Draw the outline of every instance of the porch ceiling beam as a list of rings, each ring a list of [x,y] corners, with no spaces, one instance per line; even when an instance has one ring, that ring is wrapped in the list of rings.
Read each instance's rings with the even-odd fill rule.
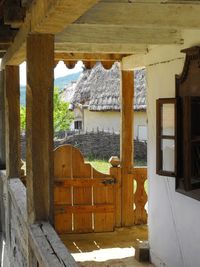
[[[124,44],[116,44],[116,43],[111,45],[109,42],[109,44],[103,43],[105,44],[91,43],[78,43],[66,42],[62,42],[60,43],[56,43],[55,46],[55,51],[58,52],[87,53],[101,53],[108,54],[112,53],[119,54],[130,54],[147,53],[148,49],[148,46],[144,44],[140,45],[130,44],[132,43]]]
[[[21,5],[20,1],[12,0],[7,0],[6,2],[5,0],[4,11],[4,23],[10,25],[11,25],[12,28],[18,28],[22,25],[25,15],[25,8],[21,7]]]
[[[55,39],[55,43],[69,42],[75,44],[79,43],[86,44],[96,43],[97,44],[111,44],[109,45],[118,44],[122,45],[125,44],[171,44],[179,44],[183,43],[181,36],[181,32],[178,30],[172,28],[168,29],[152,28],[136,28],[131,26],[111,25],[105,25],[71,24],[62,33],[57,35]]]
[[[7,48],[8,50],[9,45],[10,44],[0,44],[0,52],[6,52]]]
[[[25,46],[27,34],[36,32],[41,33],[48,33],[55,34],[62,31],[68,24],[72,23],[80,17],[84,13],[100,0],[79,0],[75,2],[72,0],[53,0],[49,1],[43,0],[35,0],[31,5],[29,10],[26,15],[26,18],[15,38],[13,43],[7,52],[3,59],[2,63],[2,67],[5,67],[6,64],[18,65],[25,60],[26,54],[25,52],[26,46]]]
[[[16,35],[16,30],[11,29],[10,26],[6,25],[0,25],[0,45],[8,45],[12,43],[15,35]]]
[[[89,24],[120,25],[132,26],[139,27],[162,27],[171,28],[169,27],[184,29],[199,28],[200,22],[200,8],[199,1],[194,1],[193,4],[176,4],[175,1],[168,3],[149,3],[150,1],[145,2],[141,1],[137,3],[134,1],[131,2],[126,0],[122,1],[117,1],[101,2],[94,6],[76,21],[76,23]]]
[[[123,57],[128,56],[128,54],[111,54],[93,53],[60,53],[58,52],[54,54],[54,57],[56,61],[62,60],[65,61],[76,61],[81,60],[86,62],[97,61],[102,61],[106,62],[106,61],[110,62],[121,61]]]

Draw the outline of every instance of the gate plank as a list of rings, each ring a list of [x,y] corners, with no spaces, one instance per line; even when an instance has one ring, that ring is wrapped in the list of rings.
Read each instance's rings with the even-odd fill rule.
[[[82,179],[90,177],[91,179],[91,166],[90,164],[86,164],[84,163],[84,159],[82,155],[79,150],[74,148],[72,151],[72,160],[73,178],[76,178],[81,177]],[[90,186],[83,186],[79,187],[74,187],[73,190],[73,204],[76,205],[92,205],[92,187]],[[75,213],[74,216],[74,232],[93,232],[92,214],[90,213]]]
[[[95,213],[94,216],[94,232],[100,232],[113,231],[115,223],[114,222],[114,211],[113,211],[109,213]],[[94,205],[101,204],[111,204],[113,205],[115,197],[114,194],[114,189],[115,185],[106,185],[108,186],[100,187],[95,187],[93,188],[94,196]],[[99,178],[97,179],[102,179],[106,177],[106,174],[103,174],[93,169],[93,177],[94,179]]]
[[[66,147],[61,147],[57,148],[54,152],[54,182],[58,181],[56,177],[59,177],[64,180],[68,181],[72,179],[72,147],[70,146],[64,146]],[[55,227],[58,233],[61,233],[72,232],[72,214],[68,213],[58,213],[55,206]],[[54,186],[54,206],[56,202],[57,203],[64,202],[69,205],[72,205],[72,188],[70,185],[66,188],[67,187],[58,187]]]

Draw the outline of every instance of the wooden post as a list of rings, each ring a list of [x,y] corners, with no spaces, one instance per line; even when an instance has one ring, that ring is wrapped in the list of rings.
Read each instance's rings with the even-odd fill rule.
[[[20,177],[20,161],[21,163],[20,156],[20,103],[19,70],[19,66],[6,66],[5,71],[5,110],[6,114],[5,118],[6,132],[6,170],[8,178],[13,178]]]
[[[54,36],[50,34],[30,34],[27,39],[27,86],[26,105],[27,126],[26,130],[27,138],[27,145],[26,149],[27,157],[27,193],[28,215],[28,219],[29,223],[33,223],[37,221],[48,220],[53,224],[53,96],[54,74]]]
[[[5,96],[4,79],[4,74],[5,76],[4,70],[1,70],[0,73],[0,169],[5,169],[6,165],[5,150]]]
[[[133,168],[133,111],[134,89],[134,75],[133,71],[121,71],[121,124],[120,147],[120,154],[122,177],[121,176],[122,182],[121,180],[122,186],[122,226],[129,226],[133,225],[134,220],[133,203],[133,181],[131,173],[131,169]]]
[[[20,177],[20,101],[19,78],[19,66],[6,66],[5,71],[5,129],[6,151],[6,175],[7,179],[13,178]],[[5,197],[5,201],[4,205],[5,207],[5,226],[6,242],[9,250],[10,249],[11,235],[10,237],[11,232],[10,225],[10,200],[8,192],[7,182],[4,187],[3,192]]]

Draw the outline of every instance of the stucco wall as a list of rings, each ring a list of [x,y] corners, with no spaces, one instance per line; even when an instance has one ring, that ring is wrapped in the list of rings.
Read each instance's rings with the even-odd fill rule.
[[[86,109],[84,111],[84,131],[89,131],[87,132],[93,131],[97,131],[97,127],[101,130],[113,132],[120,132],[120,112],[106,111],[108,112],[92,112]],[[134,138],[135,140],[138,136],[138,126],[147,126],[147,117],[146,112],[135,112],[134,115],[135,120],[134,123]],[[143,137],[147,134],[143,133],[142,135]],[[147,138],[143,139],[146,140]]]
[[[163,97],[174,97],[175,93],[175,74],[179,74],[182,71],[184,54],[178,52],[183,48],[189,47],[200,43],[200,31],[188,31],[184,32],[185,42],[184,46],[167,46],[153,47],[147,55],[142,57],[141,64],[147,66],[147,100],[148,106],[147,110],[148,118],[148,154],[149,202],[149,237],[152,262],[157,266],[178,267],[200,267],[200,248],[199,244],[200,238],[200,225],[199,221],[200,215],[200,202],[176,192],[175,191],[175,178],[165,177],[156,175],[156,99]]]

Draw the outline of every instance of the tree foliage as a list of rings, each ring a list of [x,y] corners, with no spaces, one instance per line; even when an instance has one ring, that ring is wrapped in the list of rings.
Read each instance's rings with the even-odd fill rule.
[[[60,93],[61,91],[57,88],[55,88],[54,91],[54,132],[64,131],[69,129],[74,117],[73,118],[73,114],[70,110],[69,112],[69,103],[65,102],[61,99]]]
[[[57,88],[55,88],[54,91],[54,110],[53,114],[54,122],[54,132],[65,131],[69,129],[71,124],[73,120],[73,114],[70,110],[69,112],[69,103],[66,102],[62,100],[60,95],[61,91]],[[23,106],[21,106],[20,109],[21,127],[21,131],[24,131],[26,126],[26,108]]]
[[[21,128],[21,131],[24,131],[26,126],[26,108],[24,106],[20,106],[20,122],[21,126],[20,124]]]

